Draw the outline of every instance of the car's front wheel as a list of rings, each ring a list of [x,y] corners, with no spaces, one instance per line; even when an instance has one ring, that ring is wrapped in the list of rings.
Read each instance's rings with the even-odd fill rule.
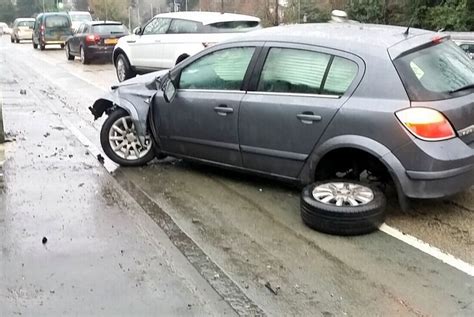
[[[121,53],[117,57],[115,61],[116,72],[119,82],[122,82],[128,79],[132,78],[136,76],[136,74],[132,69],[130,63],[128,59],[125,55]]]
[[[330,234],[345,235],[356,235],[369,233],[378,229],[385,219],[385,212],[386,200],[385,196],[379,188],[373,185],[356,181],[340,179],[342,180],[325,181],[312,184],[304,188],[301,195],[301,216],[304,223],[315,230]]]
[[[129,114],[124,109],[118,108],[109,115],[102,127],[100,137],[102,147],[106,155],[113,161],[122,166],[141,166],[152,160],[155,156],[154,145],[150,135],[147,135],[145,139],[145,144],[142,145],[139,140],[134,124]]]

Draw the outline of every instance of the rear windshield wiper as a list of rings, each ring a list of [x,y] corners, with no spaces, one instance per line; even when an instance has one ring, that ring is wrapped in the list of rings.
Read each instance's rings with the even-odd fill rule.
[[[474,83],[472,84],[468,84],[470,85],[463,86],[459,88],[449,91],[449,93],[455,93],[460,91],[474,88]]]

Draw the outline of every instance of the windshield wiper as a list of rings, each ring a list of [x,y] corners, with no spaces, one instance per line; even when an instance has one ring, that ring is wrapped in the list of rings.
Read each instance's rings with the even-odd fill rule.
[[[468,84],[470,85],[463,86],[459,88],[449,91],[449,93],[455,93],[460,91],[474,88],[474,83],[472,84]]]

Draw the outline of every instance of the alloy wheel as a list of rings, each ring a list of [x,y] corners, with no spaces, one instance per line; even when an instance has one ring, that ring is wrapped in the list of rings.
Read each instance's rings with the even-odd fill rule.
[[[144,145],[141,144],[137,136],[135,126],[130,116],[126,116],[117,119],[112,125],[109,131],[109,142],[112,149],[116,155],[123,159],[133,161],[142,158],[147,155],[152,148],[151,137],[146,136]]]
[[[326,183],[316,186],[312,192],[314,199],[325,204],[337,206],[361,206],[370,203],[374,198],[373,190],[368,187],[358,184],[347,182],[329,182],[331,183]]]

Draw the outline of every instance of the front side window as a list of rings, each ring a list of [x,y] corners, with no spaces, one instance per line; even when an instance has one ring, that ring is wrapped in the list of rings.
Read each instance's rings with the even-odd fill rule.
[[[469,89],[461,89],[474,84],[474,62],[457,45],[450,41],[447,41],[442,43],[423,48],[405,55],[395,60],[394,63],[398,71],[411,100],[416,101],[426,101],[447,99],[457,95],[470,93]]]
[[[143,32],[143,35],[162,34],[166,33],[169,27],[170,23],[170,19],[156,18],[155,18],[147,24]]]
[[[168,33],[178,34],[189,33],[198,33],[200,29],[201,24],[197,22],[185,20],[180,20],[176,19],[171,22],[171,24]]]
[[[291,93],[314,94],[319,94],[322,82],[331,56],[327,54],[304,50],[283,48],[272,48],[269,52],[263,68],[258,87],[258,91],[273,92]]]
[[[208,54],[184,68],[181,74],[179,86],[180,89],[195,89],[218,90],[240,90],[246,72],[251,59],[255,50],[255,47],[243,47],[241,48],[233,48],[225,49]]]

